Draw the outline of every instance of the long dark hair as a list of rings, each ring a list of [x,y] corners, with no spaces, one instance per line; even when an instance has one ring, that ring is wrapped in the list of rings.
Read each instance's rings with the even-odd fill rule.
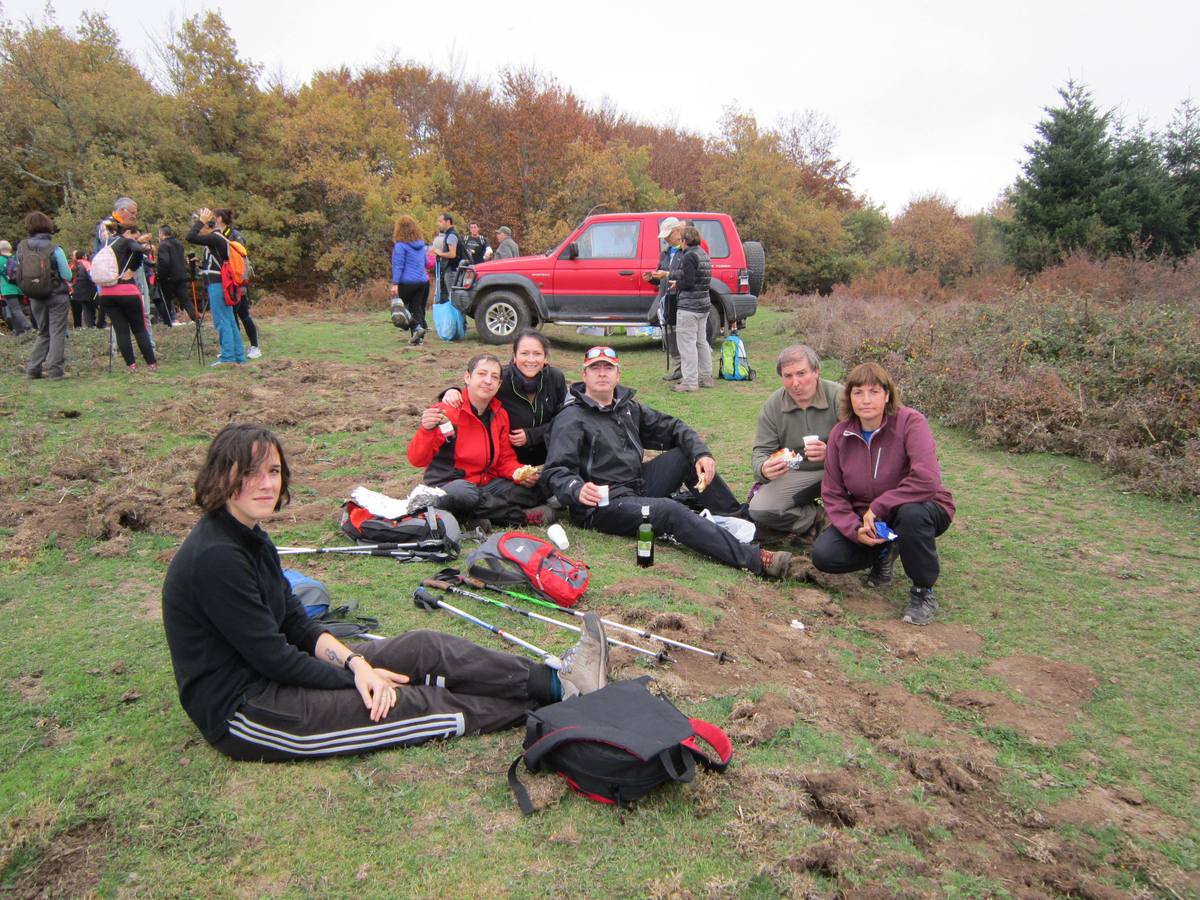
[[[218,434],[208,448],[207,455],[194,484],[194,502],[207,513],[222,509],[228,501],[239,493],[247,475],[255,471],[266,459],[272,446],[278,451],[281,469],[281,491],[275,507],[276,512],[290,500],[290,470],[282,444],[272,431],[260,425],[248,423],[226,425]]]

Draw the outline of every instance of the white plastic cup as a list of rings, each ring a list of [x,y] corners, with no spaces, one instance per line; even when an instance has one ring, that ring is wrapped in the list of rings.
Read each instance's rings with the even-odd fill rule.
[[[806,449],[809,444],[820,441],[820,436],[815,434],[810,435],[805,435],[802,439]]]
[[[555,545],[559,550],[566,551],[569,547],[569,541],[565,532],[561,524],[555,523],[547,528],[547,536]]]
[[[597,488],[600,494],[600,498],[597,505],[600,507],[604,507],[609,505],[609,485],[598,485]]]

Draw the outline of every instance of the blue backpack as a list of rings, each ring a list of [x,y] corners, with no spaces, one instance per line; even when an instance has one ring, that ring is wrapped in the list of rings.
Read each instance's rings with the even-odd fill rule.
[[[309,617],[318,618],[329,612],[331,605],[331,597],[329,591],[323,583],[296,570],[284,568],[283,573],[290,585],[293,592],[304,607]]]
[[[753,380],[756,376],[755,370],[749,366],[745,344],[737,333],[732,333],[723,340],[721,351],[719,371],[719,377],[724,380],[739,381],[746,381]]]

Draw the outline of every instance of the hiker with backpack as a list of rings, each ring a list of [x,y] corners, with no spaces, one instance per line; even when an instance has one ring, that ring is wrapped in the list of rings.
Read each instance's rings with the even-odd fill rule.
[[[163,622],[181,704],[210,745],[233,760],[276,761],[346,755],[504,729],[523,723],[529,710],[601,689],[607,684],[606,634],[598,616],[588,612],[579,642],[561,658],[561,669],[483,647],[456,636],[421,630],[386,639],[346,645],[309,616],[284,577],[275,545],[260,525],[289,500],[290,471],[283,447],[276,435],[258,425],[230,424],[216,434],[195,482],[193,499],[204,513],[172,559],[163,586]]]
[[[31,330],[30,322],[24,311],[21,292],[18,286],[7,278],[8,267],[13,255],[13,249],[11,243],[6,240],[0,240],[0,298],[4,305],[4,317],[10,329],[18,336]]]
[[[71,305],[73,316],[73,323],[76,328],[91,328],[96,327],[97,308],[96,304],[97,290],[90,274],[91,261],[82,250],[77,250],[72,253],[71,267],[73,274],[71,297]]]
[[[28,378],[56,380],[65,377],[64,366],[70,299],[69,289],[71,274],[65,253],[50,237],[56,229],[51,218],[41,211],[34,211],[25,216],[24,223],[28,237],[19,243],[8,273],[22,294],[29,299],[36,335],[26,367],[26,374]]]
[[[785,348],[778,356],[776,368],[783,385],[766,399],[759,413],[751,458],[755,486],[749,504],[750,519],[759,527],[780,534],[794,546],[810,546],[829,522],[817,500],[820,495],[827,441],[839,417],[840,383],[820,378],[820,357],[810,346],[796,344]]]
[[[213,325],[218,334],[219,348],[218,359],[212,363],[213,367],[229,364],[243,364],[247,356],[237,325],[233,308],[241,299],[234,286],[230,285],[231,254],[239,252],[231,244],[236,240],[230,232],[232,211],[227,209],[213,211],[206,207],[193,214],[192,226],[185,238],[187,242],[205,248],[203,263],[199,271],[205,283]]]
[[[840,421],[832,429],[826,450],[821,493],[824,507],[833,525],[822,532],[812,549],[812,564],[822,572],[845,573],[869,569],[868,586],[884,586],[892,581],[895,558],[898,554],[912,583],[902,621],[919,626],[931,624],[939,607],[933,588],[941,570],[935,540],[949,528],[955,512],[953,497],[942,483],[936,445],[925,416],[901,403],[898,389],[888,372],[876,363],[862,363],[848,373],[839,404]]]
[[[792,554],[762,550],[757,544],[740,542],[733,534],[671,497],[683,484],[695,492],[701,507],[716,515],[737,516],[745,511],[717,473],[713,454],[695,431],[681,421],[634,400],[635,391],[620,384],[620,359],[613,347],[599,346],[588,349],[583,358],[583,381],[570,385],[567,402],[555,418],[543,477],[550,491],[569,509],[574,524],[617,535],[635,536],[642,521],[642,507],[649,507],[654,535],[672,534],[678,542],[724,564],[745,569],[769,578],[783,578]],[[665,451],[649,462],[643,462],[646,448]]]
[[[426,311],[429,289],[429,278],[425,268],[427,248],[419,227],[411,215],[402,215],[396,219],[393,232],[393,246],[391,258],[391,296],[401,300],[409,313],[410,345],[420,346],[428,329]]]
[[[136,274],[142,265],[149,248],[150,235],[139,232],[135,224],[112,221],[110,232],[100,250],[93,256],[91,276],[99,291],[99,307],[113,327],[118,349],[130,375],[138,371],[132,345],[135,341],[150,371],[157,371],[157,360],[150,334],[142,292],[136,280]]]
[[[548,526],[555,518],[552,510],[539,504],[539,494],[536,488],[540,474],[535,467],[519,463],[510,440],[511,426],[508,413],[496,398],[501,382],[501,362],[493,355],[485,352],[469,359],[464,377],[465,402],[456,407],[443,400],[428,408],[422,414],[419,425],[407,448],[408,462],[424,470],[423,483],[443,490],[447,495],[436,504],[463,519],[468,516],[503,525],[517,522]]]

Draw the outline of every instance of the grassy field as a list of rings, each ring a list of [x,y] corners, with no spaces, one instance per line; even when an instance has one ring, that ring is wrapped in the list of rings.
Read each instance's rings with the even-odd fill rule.
[[[207,747],[178,705],[159,615],[160,584],[170,555],[195,519],[187,491],[206,441],[227,421],[256,418],[279,431],[294,461],[294,502],[268,526],[277,543],[338,542],[338,504],[357,483],[398,495],[417,479],[403,458],[418,412],[440,385],[454,383],[477,342],[409,349],[383,313],[261,319],[265,358],[240,370],[202,368],[189,358],[190,329],[159,333],[164,366],[157,375],[107,374],[103,335],[74,333],[67,382],[27,382],[16,373],[27,344],[0,339],[0,498],[0,892],[6,895],[243,896],[1044,896],[1200,896],[1200,612],[1198,510],[1117,492],[1091,466],[1058,457],[999,453],[935,424],[945,478],[960,511],[944,540],[940,622],[922,631],[898,623],[906,580],[882,594],[796,566],[796,578],[777,586],[664,546],[652,571],[635,569],[632,541],[569,529],[573,552],[593,566],[589,608],[671,629],[683,640],[732,652],[724,667],[695,656],[658,668],[616,655],[618,678],[649,672],[684,711],[716,721],[736,736],[735,764],[727,774],[661,790],[624,815],[569,795],[551,775],[526,778],[544,812],[521,820],[503,778],[520,745],[519,731],[361,757],[290,765],[233,764]],[[650,404],[682,416],[708,439],[724,477],[742,494],[750,487],[749,448],[759,404],[776,385],[772,358],[787,342],[782,314],[764,310],[744,335],[761,380],[676,396],[660,380],[662,353],[644,339],[617,337],[626,380]],[[436,567],[369,558],[316,559],[298,565],[381,620],[383,633],[428,626],[491,643],[480,629],[413,609],[412,589]],[[566,650],[565,633],[492,609],[485,616],[550,649]],[[553,328],[554,362],[573,374],[590,339]]]

